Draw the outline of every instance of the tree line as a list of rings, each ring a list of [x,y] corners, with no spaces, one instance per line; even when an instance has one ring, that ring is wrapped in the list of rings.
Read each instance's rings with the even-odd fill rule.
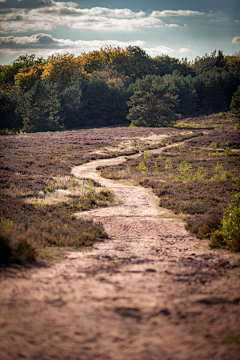
[[[50,131],[91,126],[104,126],[131,122],[137,126],[158,126],[167,125],[178,118],[199,113],[208,113],[229,110],[230,106],[233,112],[239,113],[240,81],[240,55],[224,56],[221,51],[215,51],[211,54],[196,58],[193,62],[164,55],[153,57],[148,56],[144,50],[136,46],[129,46],[125,48],[115,47],[109,47],[76,57],[70,54],[61,55],[55,54],[47,59],[37,58],[33,55],[21,55],[10,65],[0,66],[0,107],[1,129],[7,128],[29,132],[36,131]]]

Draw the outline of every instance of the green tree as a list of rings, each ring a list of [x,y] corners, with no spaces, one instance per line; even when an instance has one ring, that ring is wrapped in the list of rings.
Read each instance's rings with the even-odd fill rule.
[[[61,93],[62,106],[63,106],[65,114],[65,119],[64,123],[67,128],[71,128],[84,126],[88,126],[88,111],[87,107],[88,103],[87,99],[83,100],[82,91],[85,86],[85,84],[82,78],[81,72],[77,69],[71,77],[68,85]]]
[[[18,104],[21,103],[21,95],[19,91],[15,89],[8,91],[4,90],[0,92],[0,118],[1,120],[0,125],[0,129],[12,129],[19,130],[22,126],[22,118],[18,110]]]
[[[227,60],[224,56],[222,52],[222,51],[219,50],[217,54],[216,49],[214,52],[210,54],[211,55],[205,54],[206,55],[202,57],[198,57],[195,59],[195,63],[193,67],[196,73],[198,74],[210,71],[216,71],[220,73],[226,69],[228,65],[227,64]]]
[[[99,125],[103,126],[109,124],[109,113],[111,109],[110,89],[106,82],[102,79],[97,74],[93,74],[87,84],[86,89],[83,93],[83,100],[87,101],[88,103],[89,121],[88,125],[92,126],[93,125]]]
[[[126,117],[128,113],[128,107],[126,102],[129,98],[126,90],[122,89],[117,86],[111,86],[109,90],[110,100],[109,123],[110,124],[119,124],[126,123]]]
[[[165,126],[176,120],[180,116],[174,111],[178,104],[178,96],[176,95],[177,89],[173,85],[167,86],[163,79],[159,76],[153,75],[148,75],[141,79],[137,79],[135,86],[135,90],[128,103],[130,107],[129,113],[127,119],[131,121],[134,126]]]
[[[239,85],[236,92],[233,95],[230,107],[232,113],[238,117],[240,117],[240,85]]]
[[[157,74],[157,69],[151,57],[147,55],[147,54],[144,50],[137,46],[128,46],[127,49],[127,59],[125,68],[122,69],[126,75],[135,79],[140,78],[142,78],[148,74]]]
[[[15,74],[16,76],[20,69],[30,67],[34,65],[39,65],[44,63],[46,61],[42,59],[44,58],[35,58],[35,55],[29,55],[25,54],[27,55],[20,55],[11,65],[2,67],[0,74],[0,83],[10,87],[14,86],[14,80]]]
[[[173,70],[178,70],[181,74],[182,75],[186,76],[191,74],[195,74],[195,73],[191,66],[188,64],[187,59],[184,59],[180,60],[176,58],[168,56],[169,55],[160,55],[162,56],[157,56],[153,58],[153,62],[157,69],[157,73],[158,75],[163,76],[166,74],[171,74],[175,71]]]
[[[23,103],[21,110],[24,125],[23,130],[29,132],[34,131],[52,131],[61,129],[63,125],[64,121],[64,113],[61,105],[60,96],[60,92],[57,84],[53,84],[49,78],[45,78],[44,80],[37,80],[34,85],[29,91],[24,94],[24,98]]]
[[[238,72],[227,71],[225,70],[220,73],[214,70],[212,71],[208,71],[200,74],[193,79],[194,85],[198,95],[198,105],[201,110],[205,112],[220,111],[228,111],[231,103],[232,96],[236,90],[240,80]]]
[[[198,98],[197,93],[194,87],[193,79],[191,75],[185,76],[181,75],[180,71],[175,70],[174,69],[173,74],[164,75],[163,79],[167,86],[175,87],[177,89],[177,93],[179,102],[176,108],[176,112],[181,114],[182,115],[189,115],[195,113],[197,110],[197,102]]]
[[[18,71],[17,75],[14,76],[15,81],[15,85],[25,92],[26,91],[30,90],[31,88],[35,83],[40,78],[42,74],[43,68],[41,65],[37,65],[35,64],[32,66],[22,68]]]
[[[75,58],[74,60],[74,55],[70,54],[58,55],[60,54],[55,54],[48,58],[48,59],[43,67],[43,71],[41,77],[43,79],[46,77],[50,77],[51,81],[55,84],[56,82],[61,88],[62,89],[68,86],[69,80],[75,71],[78,67]]]

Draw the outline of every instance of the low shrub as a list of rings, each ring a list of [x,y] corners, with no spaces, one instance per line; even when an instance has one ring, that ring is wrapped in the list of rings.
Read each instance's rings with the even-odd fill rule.
[[[222,218],[220,227],[216,230],[211,233],[210,240],[210,247],[213,248],[218,247],[222,247],[236,251],[240,251],[240,191],[234,194],[231,200],[232,204],[229,205],[224,212],[223,218]]]
[[[13,249],[12,245],[11,236],[6,230],[0,229],[0,264],[10,262],[13,256]]]
[[[188,229],[191,233],[196,235],[199,239],[203,239],[209,237],[211,232],[219,227],[221,220],[222,214],[220,213],[211,213],[213,214],[196,215],[189,217],[186,218],[186,222],[185,227],[187,231]]]
[[[15,235],[14,237],[10,232],[0,228],[0,264],[12,262],[22,264],[27,261],[35,261],[37,256],[37,252],[36,247],[30,239],[29,241],[27,234]]]

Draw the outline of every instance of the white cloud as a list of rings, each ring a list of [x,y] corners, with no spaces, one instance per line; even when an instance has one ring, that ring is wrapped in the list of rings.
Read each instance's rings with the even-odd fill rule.
[[[168,47],[164,46],[155,46],[157,47],[149,48],[144,47],[144,49],[148,54],[153,56],[165,54],[168,54],[174,51],[174,50]]]
[[[143,11],[135,12],[129,9],[110,9],[103,7],[95,7],[88,9],[82,9],[76,3],[70,2],[56,2],[52,0],[36,0],[36,3],[32,0],[24,0],[20,1],[14,0],[10,0],[6,3],[15,5],[8,11],[5,9],[0,10],[0,20],[2,20],[1,29],[2,33],[7,33],[11,31],[15,32],[19,32],[48,30],[52,30],[60,26],[66,26],[72,29],[79,30],[106,31],[132,31],[139,28],[154,28],[163,26],[162,21],[152,15],[146,15]],[[33,6],[30,4],[36,4]]]
[[[187,48],[179,48],[179,52],[182,53],[187,53],[191,52],[191,50]]]
[[[231,43],[236,44],[240,44],[240,36],[236,36],[232,39]]]
[[[179,25],[175,24],[165,24],[165,26],[170,27],[179,27]]]
[[[81,8],[76,2],[63,2],[51,0],[9,0],[5,2],[1,1],[4,5],[2,10],[0,10],[0,20],[2,20],[0,27],[1,32],[7,34],[10,32],[45,31],[49,31],[55,29],[59,26],[66,26],[74,30],[102,31],[112,31],[116,32],[123,31],[131,31],[142,28],[159,28],[165,25],[167,28],[180,27],[175,23],[165,24],[159,19],[162,17],[183,17],[196,16],[205,14],[204,12],[188,10],[174,10],[154,11],[149,15],[142,11],[135,12],[128,8],[120,9],[111,9],[104,7]],[[188,26],[184,23],[184,27]]]
[[[156,17],[165,17],[182,16],[194,16],[202,15],[206,14],[203,12],[188,10],[176,10],[178,11],[172,10],[165,10],[163,11],[153,11],[151,15],[151,16]]]
[[[234,22],[239,23],[240,21],[240,20],[234,20]]]
[[[71,52],[75,53],[88,52],[95,50],[98,50],[102,47],[110,46],[117,47],[125,47],[130,45],[142,47],[146,42],[139,40],[130,41],[104,40],[95,40],[89,41],[81,40],[73,41],[69,39],[57,39],[48,34],[40,33],[35,35],[29,36],[16,37],[14,36],[0,37],[0,46],[2,50],[6,53],[10,54],[23,53],[33,53],[44,56],[50,55],[54,52],[61,53]]]

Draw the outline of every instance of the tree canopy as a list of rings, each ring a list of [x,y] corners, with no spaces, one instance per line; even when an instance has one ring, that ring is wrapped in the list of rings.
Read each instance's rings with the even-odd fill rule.
[[[131,120],[132,124],[136,126],[164,126],[169,124],[178,118],[178,116],[174,110],[178,104],[178,99],[177,90],[172,83],[169,87],[160,76],[152,75],[147,75],[142,79],[138,79],[135,84],[135,90],[128,103],[130,107],[129,113],[127,119]]]
[[[240,54],[226,55],[219,51],[196,58],[194,62],[189,62],[185,59],[179,59],[165,55],[150,57],[144,50],[137,46],[129,46],[124,48],[108,46],[99,50],[75,56],[71,54],[54,54],[47,59],[39,58],[34,55],[21,55],[10,65],[0,66],[0,107],[1,121],[0,128],[21,129],[23,125],[26,131],[44,131],[78,127],[117,124],[131,121],[139,126],[159,126],[170,122],[177,118],[179,113],[182,117],[200,112],[205,113],[229,110],[233,95],[237,90],[240,83]],[[236,105],[231,105],[232,110]]]

